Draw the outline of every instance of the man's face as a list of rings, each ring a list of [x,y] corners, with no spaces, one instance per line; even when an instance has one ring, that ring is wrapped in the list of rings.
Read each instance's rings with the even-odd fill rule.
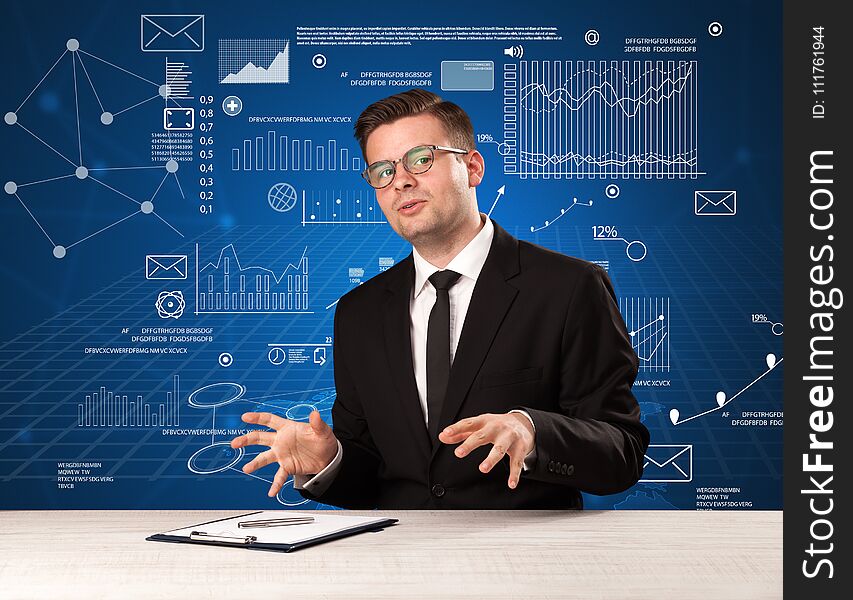
[[[392,183],[384,188],[376,190],[377,200],[386,218],[396,233],[411,243],[433,243],[459,228],[469,216],[476,203],[473,187],[479,185],[482,174],[482,157],[474,150],[468,157],[435,150],[435,162],[428,172],[417,175],[410,174],[400,162],[396,166],[396,174]],[[437,145],[453,147],[441,122],[430,114],[401,118],[393,123],[380,126],[371,133],[366,143],[366,158],[369,164],[379,160],[397,160],[413,147],[421,145]]]

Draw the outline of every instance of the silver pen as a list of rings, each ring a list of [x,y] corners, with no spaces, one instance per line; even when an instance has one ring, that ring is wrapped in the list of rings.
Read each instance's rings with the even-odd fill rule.
[[[310,516],[305,516],[303,517],[290,517],[274,519],[259,520],[238,522],[238,528],[250,528],[273,527],[291,525],[314,523],[314,517]]]

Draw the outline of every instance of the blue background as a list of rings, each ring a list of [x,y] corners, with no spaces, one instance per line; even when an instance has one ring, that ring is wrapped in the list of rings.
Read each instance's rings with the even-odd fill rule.
[[[696,508],[697,487],[727,487],[740,489],[731,499],[759,509],[781,509],[782,427],[731,426],[744,410],[782,411],[781,367],[772,370],[722,410],[674,426],[669,410],[678,409],[683,418],[714,408],[719,390],[731,397],[767,370],[765,355],[781,357],[783,337],[750,316],[765,313],[770,321],[782,323],[781,181],[781,6],[765,3],[713,3],[703,7],[671,2],[561,4],[492,2],[482,6],[436,1],[407,11],[396,5],[327,2],[317,6],[246,2],[161,2],[122,6],[95,2],[5,4],[1,41],[7,72],[2,91],[2,112],[14,111],[64,51],[69,37],[79,40],[80,49],[149,80],[149,83],[83,54],[91,87],[77,63],[77,104],[70,51],[16,113],[20,123],[77,164],[80,150],[89,169],[144,165],[159,168],[90,172],[103,182],[140,202],[155,192],[155,215],[137,214],[71,248],[62,260],[21,203],[23,201],[55,243],[69,245],[131,214],[138,209],[128,198],[86,179],[69,176],[75,168],[20,127],[0,124],[3,181],[22,183],[65,177],[3,194],[0,262],[5,291],[0,332],[0,508],[316,508],[287,486],[276,500],[265,496],[274,472],[270,466],[248,477],[238,468],[260,448],[251,448],[241,457],[214,446],[203,458],[224,469],[203,476],[189,469],[193,455],[213,442],[227,442],[233,435],[164,435],[169,427],[78,426],[78,404],[101,386],[147,402],[163,403],[174,375],[180,375],[181,427],[241,429],[240,413],[260,409],[304,419],[311,405],[328,419],[334,397],[331,351],[325,364],[270,364],[268,344],[323,344],[332,335],[334,301],[356,285],[349,269],[364,269],[363,280],[379,272],[379,257],[400,261],[411,251],[385,224],[302,224],[301,195],[344,193],[369,205],[373,194],[353,170],[231,171],[231,151],[268,130],[300,140],[333,141],[359,156],[350,124],[248,123],[256,115],[344,115],[353,121],[368,103],[408,88],[355,86],[350,84],[362,71],[432,71],[431,88],[469,112],[477,132],[503,142],[503,66],[522,62],[505,54],[506,41],[420,41],[404,46],[311,46],[296,45],[296,26],[423,25],[557,26],[561,41],[523,41],[523,61],[697,60],[699,177],[599,177],[524,178],[504,172],[499,144],[481,143],[487,175],[478,190],[480,209],[487,213],[502,185],[506,190],[491,216],[514,236],[587,260],[606,261],[619,298],[669,298],[668,341],[670,369],[658,372],[641,371],[639,379],[669,380],[669,387],[634,387],[654,444],[691,445],[693,460],[691,482],[641,484],[613,497],[585,496],[587,508]],[[307,247],[310,265],[310,314],[196,314],[194,267],[197,252],[202,267],[232,244],[244,267],[258,265],[280,275]],[[212,132],[193,131],[193,161],[181,163],[175,178],[151,158],[151,134],[162,132],[164,101],[159,97],[119,114],[109,127],[101,124],[99,102],[115,112],[158,94],[152,82],[163,82],[164,59],[185,61],[191,69],[193,99],[179,103],[196,109],[196,121],[214,122]],[[290,39],[290,83],[268,85],[222,85],[218,81],[218,39]],[[205,50],[198,53],[140,52],[140,14],[205,14]],[[187,354],[158,356],[84,353],[88,347],[147,345],[131,343],[121,329],[143,327],[213,327],[215,341],[187,346]],[[440,92],[440,64],[442,60],[491,60],[495,65],[495,91]],[[697,217],[694,213],[694,190],[737,190],[737,214],[731,217]],[[696,37],[696,53],[624,53],[625,37]],[[184,282],[145,279],[146,254],[187,254],[190,275]],[[240,383],[246,390],[243,397],[216,409],[194,408],[188,403],[189,392],[217,383]],[[95,475],[115,478],[110,483],[77,483],[74,489],[58,489],[57,462],[101,462]],[[592,239],[592,225],[613,225],[627,241],[642,240],[649,253],[636,262],[626,255],[626,244]],[[179,319],[160,319],[154,305],[160,291],[183,291],[187,307]],[[289,183],[301,202],[292,211],[275,212],[266,199],[274,183]],[[220,105],[227,95],[241,97],[244,110],[237,117],[226,116]],[[200,162],[199,136],[212,135],[214,160]],[[223,385],[198,394],[205,403],[229,400]],[[546,229],[530,231],[553,219],[575,199],[593,206],[576,206]],[[602,39],[593,47],[584,42],[585,31],[596,28]],[[718,20],[725,29],[720,37],[710,37],[707,24]],[[312,56],[323,52],[326,68],[313,67]],[[617,199],[605,196],[609,183],[620,186]],[[213,108],[213,119],[199,119],[199,108]],[[218,356],[228,352],[234,363],[221,367]],[[213,173],[200,173],[199,163],[213,163]],[[213,176],[214,186],[201,186],[198,178]],[[201,202],[199,192],[213,191],[213,199]],[[213,96],[213,104],[201,104],[200,96]]]

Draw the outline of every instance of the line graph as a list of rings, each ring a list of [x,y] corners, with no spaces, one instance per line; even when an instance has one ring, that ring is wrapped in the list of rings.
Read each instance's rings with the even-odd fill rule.
[[[272,39],[219,39],[219,83],[224,84],[287,84],[290,79],[290,49],[288,40]]]
[[[386,223],[384,215],[376,201],[375,194],[362,190],[312,190],[309,197],[303,189],[302,196],[302,226],[325,224],[344,224],[353,225]]]
[[[698,104],[697,61],[546,61],[508,63],[504,69],[504,172],[525,178],[576,177],[693,178],[701,174],[698,170]]]
[[[766,355],[765,360],[767,367],[765,371],[744,387],[729,398],[724,391],[718,391],[715,398],[718,406],[685,418],[681,418],[680,411],[675,408],[671,409],[669,414],[670,420],[673,425],[680,425],[720,410],[732,402],[766,376],[783,362],[784,358],[778,358],[772,353]]]
[[[242,266],[233,243],[221,249],[216,262],[208,262],[199,269],[199,245],[196,244],[196,314],[249,314],[292,313],[309,314],[309,265],[306,246],[296,263],[288,263],[279,276],[271,269],[260,266]]]
[[[639,371],[669,372],[670,368],[669,318],[670,308],[669,298],[663,297],[625,297],[619,299],[619,307],[631,339],[631,344],[639,359]]]
[[[547,228],[553,224],[565,215],[576,206],[580,205],[581,206],[591,207],[594,201],[590,200],[586,202],[579,202],[577,198],[573,197],[572,203],[567,207],[560,209],[560,214],[552,219],[544,221],[543,225],[537,227],[533,226],[529,227],[531,232],[537,232]]]

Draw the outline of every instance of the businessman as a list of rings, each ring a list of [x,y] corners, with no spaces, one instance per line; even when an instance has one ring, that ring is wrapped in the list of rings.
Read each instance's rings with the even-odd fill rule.
[[[304,424],[267,413],[245,413],[243,421],[267,427],[231,440],[234,448],[257,444],[270,447],[242,468],[247,474],[275,462],[279,467],[268,495],[276,495],[291,474],[302,496],[346,508],[445,509],[582,508],[581,491],[604,495],[625,490],[639,480],[649,437],[631,388],[639,368],[608,277],[600,267],[515,239],[478,209],[476,190],[484,178],[484,157],[476,150],[471,120],[461,108],[425,90],[413,89],[371,104],[360,116],[354,128],[367,165],[363,173],[392,229],[414,246],[409,257],[345,295],[338,303],[334,323],[334,370],[336,393],[330,428],[315,410]]]

